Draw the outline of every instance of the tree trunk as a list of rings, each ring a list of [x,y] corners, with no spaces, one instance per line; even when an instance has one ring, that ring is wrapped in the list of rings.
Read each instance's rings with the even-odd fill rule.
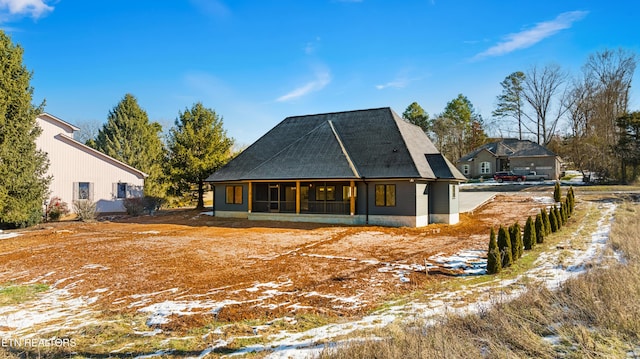
[[[197,204],[196,209],[200,210],[204,209],[204,182],[201,180],[199,180],[198,183],[198,200]]]

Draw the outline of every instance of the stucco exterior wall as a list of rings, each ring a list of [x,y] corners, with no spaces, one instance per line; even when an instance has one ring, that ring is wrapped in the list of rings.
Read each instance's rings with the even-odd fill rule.
[[[39,117],[37,121],[43,132],[36,141],[37,148],[47,153],[50,163],[48,174],[53,177],[50,187],[50,197],[57,196],[69,205],[69,209],[72,209],[72,204],[78,195],[77,185],[81,182],[90,183],[92,201],[97,202],[97,212],[124,212],[123,199],[117,199],[117,183],[127,183],[127,197],[141,196],[144,183],[144,176],[126,169],[93,153],[89,150],[79,148],[69,143],[61,134],[71,137],[74,133],[67,127],[58,125],[55,121],[51,121],[44,117]]]

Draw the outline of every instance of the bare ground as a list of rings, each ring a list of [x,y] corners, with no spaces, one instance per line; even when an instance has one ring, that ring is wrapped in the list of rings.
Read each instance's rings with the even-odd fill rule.
[[[0,283],[48,283],[54,288],[66,288],[72,297],[92,298],[87,306],[97,313],[138,313],[142,310],[150,313],[149,324],[167,330],[185,329],[213,315],[220,321],[280,317],[287,314],[316,313],[338,316],[358,316],[379,305],[390,296],[410,292],[423,284],[459,273],[429,262],[429,274],[415,266],[437,254],[452,255],[463,250],[487,250],[489,226],[509,225],[517,220],[523,224],[528,215],[534,215],[546,204],[530,195],[500,195],[471,214],[463,214],[458,225],[431,225],[421,229],[362,226],[357,227],[239,220],[215,218],[192,210],[165,211],[155,216],[124,217],[93,223],[65,222],[47,224],[23,232],[21,236],[0,241]],[[183,303],[182,316],[170,311],[158,317],[158,305]],[[5,331],[12,330],[11,323],[0,323]],[[539,193],[535,196],[550,196]]]

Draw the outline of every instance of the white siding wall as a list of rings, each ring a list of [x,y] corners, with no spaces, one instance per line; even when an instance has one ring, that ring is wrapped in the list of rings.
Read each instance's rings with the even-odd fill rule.
[[[48,174],[53,176],[50,188],[50,197],[57,196],[67,203],[71,210],[74,197],[74,184],[81,182],[92,183],[93,201],[98,203],[97,208],[98,212],[121,212],[125,210],[122,203],[122,199],[115,199],[114,183],[122,182],[140,188],[144,185],[144,177],[100,156],[95,154],[90,151],[73,145],[56,136],[62,133],[70,137],[74,136],[61,125],[43,116],[39,117],[37,121],[43,131],[36,143],[39,148],[48,154],[50,163]]]

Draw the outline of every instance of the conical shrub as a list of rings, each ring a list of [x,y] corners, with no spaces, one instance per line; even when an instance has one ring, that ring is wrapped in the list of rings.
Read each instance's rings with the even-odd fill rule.
[[[542,216],[539,212],[536,217],[535,223],[536,243],[540,244],[544,242],[544,239],[546,235]]]
[[[494,274],[499,273],[502,269],[502,261],[500,251],[498,245],[494,228],[492,226],[491,230],[490,235],[489,247],[487,255],[487,274]]]
[[[509,267],[513,262],[513,256],[512,252],[511,243],[508,230],[501,225],[498,232],[498,239],[497,237],[498,246],[500,250],[502,262],[502,268]]]
[[[555,213],[555,207],[552,207],[549,211],[549,221],[551,229],[552,234],[553,233],[557,232],[559,228],[558,224],[558,220]]]
[[[536,242],[536,232],[535,223],[530,215],[527,220],[524,228],[523,241],[523,245],[525,250],[531,250],[535,246]]]

